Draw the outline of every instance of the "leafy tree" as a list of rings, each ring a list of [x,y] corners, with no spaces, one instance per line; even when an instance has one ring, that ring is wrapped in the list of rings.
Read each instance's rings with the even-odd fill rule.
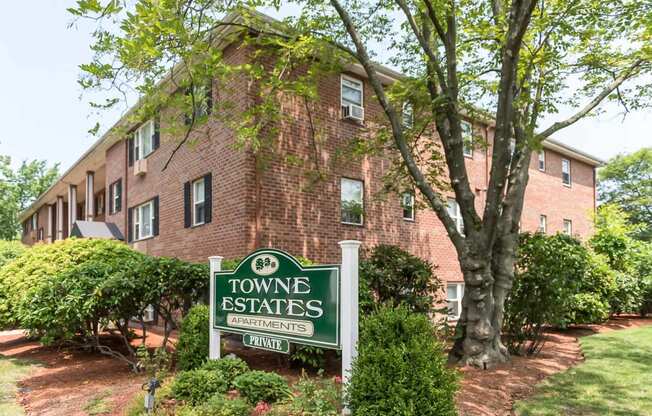
[[[14,171],[11,167],[11,157],[0,155],[0,239],[11,240],[17,238],[20,228],[18,221],[18,214],[28,207],[37,197],[51,186],[59,175],[59,164],[49,167],[46,161],[33,160],[29,162],[25,161]]]
[[[465,282],[465,299],[452,355],[464,363],[486,368],[509,357],[500,337],[505,299],[512,284],[519,225],[532,154],[551,135],[593,113],[604,100],[613,100],[628,108],[641,108],[650,105],[652,11],[648,2],[583,0],[565,1],[551,0],[541,1],[395,0],[381,3],[346,0],[301,0],[293,3],[295,16],[278,23],[257,14],[251,7],[285,8],[288,4],[275,1],[229,1],[203,0],[155,1],[80,0],[70,10],[73,15],[97,20],[93,49],[96,54],[91,63],[82,66],[81,86],[112,88],[117,96],[95,106],[107,107],[121,102],[125,88],[131,87],[144,97],[134,119],[151,116],[162,108],[174,107],[179,116],[170,128],[180,128],[179,147],[213,117],[235,131],[236,144],[255,153],[261,167],[274,153],[272,144],[283,116],[281,101],[290,98],[310,109],[320,104],[316,80],[348,63],[359,63],[383,112],[374,123],[374,134],[359,137],[356,155],[382,151],[395,162],[386,182],[390,188],[416,189],[424,205],[436,213],[456,250]],[[464,163],[463,120],[489,117],[496,122],[491,148],[490,176],[481,208]],[[237,41],[252,59],[245,64],[225,59],[221,46]],[[238,88],[228,81],[239,75],[248,82],[248,107],[227,98]],[[465,232],[461,234],[447,210],[446,196],[452,192],[459,204]],[[406,75],[388,84],[372,60],[377,59],[403,71]],[[540,126],[542,117],[556,114],[560,105],[575,107],[574,114],[548,126]],[[221,94],[217,102],[205,99],[208,80],[213,80]],[[309,177],[318,181],[323,175],[317,159],[308,165]],[[402,107],[411,104],[414,122],[403,123]],[[313,128],[313,139],[321,130]],[[472,103],[487,109],[480,112]],[[214,36],[225,35],[219,43]],[[488,145],[477,139],[477,146]]]
[[[619,155],[611,159],[606,166],[599,170],[599,179],[598,194],[601,202],[618,205],[627,215],[629,223],[639,227],[635,234],[636,238],[648,241],[652,241],[652,147],[647,147],[630,154]]]

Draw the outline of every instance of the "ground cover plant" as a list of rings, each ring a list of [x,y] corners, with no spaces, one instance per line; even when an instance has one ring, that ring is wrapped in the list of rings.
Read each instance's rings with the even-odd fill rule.
[[[16,402],[17,387],[16,383],[22,378],[39,366],[35,363],[31,363],[27,361],[7,358],[0,356],[0,414],[4,416],[24,416],[24,410],[20,404]]]
[[[602,416],[617,415],[640,416],[652,414],[652,359],[652,326],[614,331],[581,338],[580,342],[585,357],[585,361],[563,373],[553,375],[536,388],[535,396],[515,404],[516,414],[526,416],[545,416],[568,415]]]

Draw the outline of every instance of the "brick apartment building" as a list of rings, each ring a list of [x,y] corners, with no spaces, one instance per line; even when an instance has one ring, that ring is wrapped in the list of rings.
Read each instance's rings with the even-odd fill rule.
[[[382,243],[396,244],[438,265],[437,275],[447,283],[449,304],[455,316],[463,288],[456,253],[436,215],[430,210],[414,209],[414,195],[408,194],[377,198],[382,186],[382,177],[389,167],[389,160],[374,156],[344,163],[331,163],[339,150],[382,110],[374,98],[361,67],[351,66],[344,73],[325,77],[319,81],[320,100],[310,115],[326,134],[326,139],[317,144],[311,138],[309,116],[304,106],[288,98],[283,101],[283,112],[293,115],[280,123],[275,147],[276,155],[264,170],[257,169],[255,156],[251,152],[234,150],[234,133],[218,121],[210,121],[197,132],[197,145],[181,147],[165,171],[163,167],[180,139],[165,129],[171,115],[163,109],[158,118],[130,127],[130,134],[116,134],[117,127],[111,129],[21,215],[24,243],[50,242],[73,235],[111,235],[122,238],[136,249],[152,255],[178,257],[189,261],[204,262],[212,255],[236,257],[260,247],[274,247],[321,262],[339,262],[338,240],[359,239],[366,248]],[[553,140],[547,140],[542,151],[533,155],[521,226],[524,231],[565,232],[584,238],[593,230],[591,216],[595,209],[595,170],[601,161],[583,152]],[[493,130],[491,123],[474,121],[466,124],[467,130],[486,139],[489,147],[466,148],[466,163],[479,208],[483,205],[488,178]],[[304,168],[286,162],[288,155],[304,162],[316,157],[324,175],[322,180],[308,188]],[[230,99],[244,109],[253,100],[247,80],[235,78],[229,83]],[[224,47],[224,57],[233,63],[245,63],[248,58],[247,48],[236,42]],[[364,120],[345,117],[349,104],[364,108]],[[382,69],[383,81],[389,83],[401,76],[390,69]],[[450,199],[449,208],[462,226],[455,201]],[[211,94],[214,100],[221,99],[214,84]],[[116,126],[127,122],[125,116]]]

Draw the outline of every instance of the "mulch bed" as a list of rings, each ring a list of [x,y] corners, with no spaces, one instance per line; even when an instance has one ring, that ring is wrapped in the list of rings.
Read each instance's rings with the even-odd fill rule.
[[[127,366],[114,359],[92,353],[51,348],[29,340],[20,331],[0,332],[0,355],[36,361],[43,365],[19,383],[19,400],[29,415],[60,416],[87,415],[84,409],[93,397],[105,397],[110,411],[105,415],[122,415],[132,399],[140,390],[146,377],[132,373]],[[535,385],[545,378],[579,363],[583,358],[578,341],[578,337],[600,332],[652,324],[652,320],[633,317],[618,317],[605,324],[580,327],[561,332],[549,331],[547,341],[541,353],[536,358],[513,357],[511,361],[488,371],[466,368],[462,369],[463,377],[461,390],[458,396],[459,415],[484,415],[488,416],[511,415],[514,402],[530,395]],[[254,368],[280,372],[293,382],[301,376],[301,370],[289,367],[287,360],[277,355],[254,349],[241,349],[237,340],[229,340],[225,353],[235,351]],[[337,361],[331,358],[328,362],[326,374],[330,376],[339,374]],[[147,344],[155,344],[160,338],[150,331]]]
[[[583,355],[578,341],[579,337],[607,331],[637,327],[645,325],[652,325],[652,318],[645,319],[634,316],[623,316],[614,318],[605,324],[574,327],[564,331],[550,331],[547,335],[547,340],[541,352],[536,357],[528,358],[515,356],[508,362],[488,371],[470,368],[462,368],[463,377],[461,389],[457,397],[459,414],[465,416],[494,416],[513,415],[512,407],[516,401],[524,399],[531,395],[536,384],[551,375],[565,370],[583,361]]]

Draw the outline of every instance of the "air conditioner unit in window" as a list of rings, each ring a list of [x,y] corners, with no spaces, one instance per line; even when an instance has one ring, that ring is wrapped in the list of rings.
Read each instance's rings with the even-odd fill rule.
[[[364,121],[364,109],[363,107],[351,104],[347,104],[349,105],[342,106],[343,118],[355,120],[360,121]]]
[[[139,176],[143,175],[147,173],[147,159],[142,159],[134,161],[134,174],[135,176]]]

